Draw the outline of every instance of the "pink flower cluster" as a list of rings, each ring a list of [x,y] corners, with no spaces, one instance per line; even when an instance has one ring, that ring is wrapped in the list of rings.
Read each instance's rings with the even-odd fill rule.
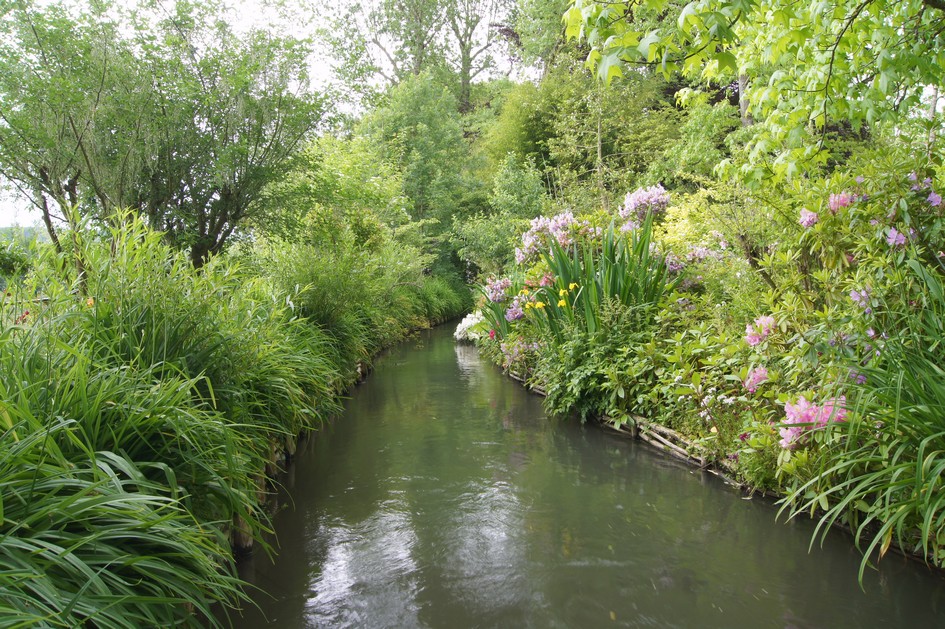
[[[626,220],[635,218],[640,221],[644,220],[648,212],[652,213],[654,217],[661,215],[669,204],[670,200],[669,194],[660,184],[647,188],[639,188],[633,192],[626,195],[624,202],[619,211],[620,217]]]
[[[830,194],[828,202],[828,207],[832,214],[836,214],[840,208],[849,207],[854,202],[855,197],[848,192],[845,191],[839,194]]]
[[[522,248],[515,248],[515,256],[517,264],[522,264],[546,245],[546,237],[550,236],[562,247],[569,246],[573,241],[573,236],[577,228],[586,228],[588,225],[586,221],[577,221],[572,212],[568,211],[549,218],[542,215],[532,220],[529,229],[522,236]]]
[[[805,228],[809,228],[818,222],[819,218],[818,214],[810,211],[806,209],[802,209],[800,212],[799,224]]]
[[[754,323],[746,326],[746,333],[745,340],[751,346],[756,346],[762,342],[774,331],[776,324],[774,317],[767,315],[756,318]]]
[[[490,280],[486,285],[485,290],[487,298],[493,303],[501,303],[505,301],[507,297],[506,292],[512,285],[512,280],[504,276],[503,278]]]
[[[746,390],[752,393],[756,392],[757,388],[768,379],[768,370],[764,367],[758,367],[750,371],[746,379],[743,384]]]
[[[847,414],[845,396],[830,399],[822,406],[818,406],[807,401],[802,395],[795,404],[785,403],[785,410],[786,419],[782,422],[783,426],[778,430],[781,437],[780,444],[783,449],[792,449],[804,440],[808,431],[824,428],[830,422],[845,422]]]

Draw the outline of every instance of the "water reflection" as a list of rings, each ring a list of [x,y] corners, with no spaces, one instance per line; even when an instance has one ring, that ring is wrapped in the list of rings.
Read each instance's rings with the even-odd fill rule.
[[[422,337],[422,348],[405,346],[392,353],[354,394],[341,421],[308,443],[293,472],[292,505],[276,518],[282,551],[275,563],[256,557],[253,579],[273,596],[258,599],[265,615],[250,609],[236,626],[331,627],[835,627],[945,626],[945,592],[941,578],[916,564],[887,556],[880,571],[868,573],[863,593],[855,583],[859,558],[845,536],[831,532],[824,547],[809,553],[810,522],[775,523],[775,508],[764,500],[747,500],[717,481],[644,446],[543,416],[539,401],[481,361],[471,346],[454,346],[447,329]]]

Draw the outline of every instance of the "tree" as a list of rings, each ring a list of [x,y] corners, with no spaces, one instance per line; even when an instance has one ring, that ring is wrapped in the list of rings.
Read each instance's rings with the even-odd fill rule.
[[[447,24],[449,31],[452,53],[447,59],[459,79],[459,92],[458,97],[460,113],[467,113],[470,108],[470,93],[472,80],[493,66],[495,62],[490,52],[501,39],[498,22],[507,16],[510,8],[507,0],[452,0],[446,7]]]
[[[390,91],[387,103],[365,119],[362,129],[377,141],[386,154],[385,158],[396,162],[403,175],[405,192],[412,204],[412,216],[414,220],[434,219],[447,226],[458,208],[458,197],[464,158],[468,153],[461,126],[455,99],[447,89],[439,85],[430,74],[424,73],[399,84]]]
[[[265,184],[281,173],[287,159],[320,118],[320,101],[307,90],[307,47],[304,41],[253,31],[239,37],[226,23],[222,4],[196,4],[180,0],[167,10],[164,4],[142,4],[124,15],[117,6],[102,2],[89,11],[67,10],[62,4],[40,7],[21,2],[0,18],[3,51],[0,70],[0,171],[39,206],[53,242],[60,247],[55,218],[64,218],[73,226],[78,213],[99,221],[119,220],[118,209],[128,207],[140,212],[176,246],[189,249],[193,263],[200,267],[210,255],[221,250],[239,227],[255,211],[254,204]]]
[[[465,113],[470,107],[471,81],[495,66],[494,49],[501,40],[502,23],[510,13],[510,0],[376,0],[368,4],[355,4],[340,11],[321,35],[337,62],[336,72],[348,88],[364,101],[375,103],[380,93],[412,76],[426,72],[436,75],[441,83],[454,89],[460,111]]]
[[[686,4],[659,0],[602,3],[598,0],[574,0],[565,17],[569,37],[582,37],[591,47],[588,61],[607,82],[638,65],[658,66],[667,74],[678,72],[705,80],[728,82],[742,77],[751,116],[764,123],[764,132],[756,134],[749,169],[766,162],[772,149],[780,154],[766,166],[775,175],[791,175],[797,168],[798,161],[819,155],[827,129],[838,121],[857,125],[898,120],[921,102],[925,87],[945,84],[945,2],[938,0],[829,0],[807,3],[784,0],[695,0]],[[639,28],[638,18],[646,14],[663,16],[647,30]],[[820,142],[811,138],[810,130],[819,134]]]

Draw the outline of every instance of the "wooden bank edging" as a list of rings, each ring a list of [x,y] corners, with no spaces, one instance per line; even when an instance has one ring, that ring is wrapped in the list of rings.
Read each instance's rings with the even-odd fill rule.
[[[632,423],[618,423],[611,417],[604,415],[598,418],[598,423],[605,429],[627,438],[642,440],[675,458],[686,462],[718,477],[728,484],[749,495],[757,494],[777,501],[784,496],[780,494],[755,488],[736,480],[730,474],[734,471],[723,463],[708,460],[695,454],[699,447],[676,431],[647,420],[639,416],[632,416]],[[930,557],[923,556],[904,547],[896,541],[889,546],[889,550],[907,559],[920,562],[930,569],[945,576],[945,568],[935,566]],[[523,376],[506,370],[507,375],[527,389],[543,397],[548,395],[542,388],[532,385]],[[835,520],[830,526],[855,537],[855,533],[850,526]],[[812,521],[814,516],[810,514]]]
[[[724,464],[709,460],[697,454],[699,446],[678,432],[639,416],[632,416],[632,423],[619,423],[607,415],[598,417],[598,423],[607,430],[627,438],[639,439],[672,456],[695,466],[722,479],[726,483],[750,493],[759,493],[758,490],[753,490],[745,484],[737,481],[731,476],[733,470]],[[526,379],[520,375],[512,372],[507,372],[511,378],[542,397],[546,397],[547,393],[542,388],[530,385]],[[769,492],[759,492],[770,497],[777,497]]]

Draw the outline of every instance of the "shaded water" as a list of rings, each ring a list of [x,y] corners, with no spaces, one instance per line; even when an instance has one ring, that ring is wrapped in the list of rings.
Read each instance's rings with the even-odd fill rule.
[[[774,506],[764,500],[749,500],[712,477],[679,463],[641,443],[627,441],[596,428],[547,419],[538,400],[481,359],[473,348],[454,345],[449,330],[441,327],[393,350],[348,402],[343,416],[306,445],[285,482],[293,501],[275,519],[281,551],[274,564],[261,555],[243,565],[244,575],[268,593],[254,596],[263,611],[249,610],[234,620],[237,627],[824,627],[945,627],[945,580],[920,564],[888,555],[879,572],[869,571],[861,592],[856,580],[859,558],[847,536],[832,531],[823,547],[808,552],[811,522],[776,523]]]

